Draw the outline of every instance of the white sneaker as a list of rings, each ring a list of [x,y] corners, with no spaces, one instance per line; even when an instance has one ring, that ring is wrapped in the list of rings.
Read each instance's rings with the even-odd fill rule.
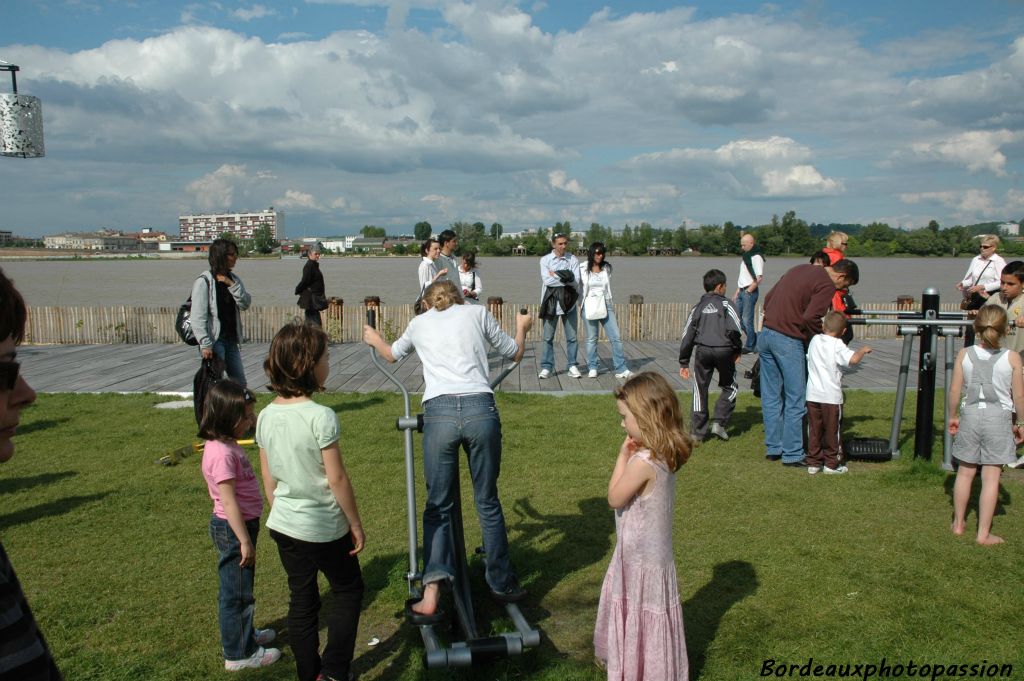
[[[1022,457],[1019,457],[1015,464],[1012,464],[1008,467],[1013,468],[1024,468],[1024,455],[1020,456]]]
[[[840,465],[833,469],[826,466],[822,468],[822,472],[827,475],[833,475],[844,474],[848,472],[848,467],[844,465]]]
[[[821,467],[814,466],[810,466],[806,469],[810,475],[814,475],[819,473],[821,471]]]
[[[539,372],[538,377],[540,379],[548,379],[551,375],[551,371],[548,369],[544,368]]]
[[[577,367],[575,365],[569,367],[568,371],[568,375],[573,378],[582,378],[582,375]]]
[[[722,425],[716,422],[712,422],[710,429],[710,433],[723,441],[727,441],[730,437]]]
[[[634,373],[627,369],[622,372],[615,374],[615,377],[621,379],[628,379],[632,377]]]
[[[590,369],[588,373],[588,378],[597,378],[598,376],[598,370],[596,369]]]
[[[265,646],[273,641],[276,637],[276,633],[274,629],[269,628],[265,629],[255,629],[254,636],[257,645],[261,646]]]
[[[248,658],[240,660],[225,660],[225,669],[228,671],[238,671],[243,669],[264,667],[274,663],[281,657],[281,651],[275,648],[265,648],[261,646],[257,648],[253,655]]]

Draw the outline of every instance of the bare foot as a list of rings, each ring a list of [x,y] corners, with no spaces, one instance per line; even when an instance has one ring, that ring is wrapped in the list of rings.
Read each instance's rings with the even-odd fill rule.
[[[992,534],[988,534],[985,538],[978,537],[976,541],[980,545],[995,545],[1004,543],[1003,538]]]
[[[965,528],[965,524],[964,520],[958,523],[955,519],[951,525],[951,530],[953,534],[959,536],[964,534]]]
[[[428,616],[434,615],[438,609],[440,588],[437,583],[430,583],[425,586],[423,597],[420,601],[411,606],[411,610],[417,614]]]

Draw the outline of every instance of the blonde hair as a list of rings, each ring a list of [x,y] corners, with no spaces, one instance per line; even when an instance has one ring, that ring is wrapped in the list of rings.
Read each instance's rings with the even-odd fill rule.
[[[666,465],[670,471],[675,471],[689,460],[693,442],[685,430],[677,395],[663,376],[653,372],[643,372],[634,376],[614,391],[615,398],[623,402],[636,420],[644,446],[651,451],[653,457]]]
[[[839,231],[833,231],[827,235],[826,240],[827,246],[830,248],[837,249],[841,246],[844,239],[848,239],[848,235],[846,233]]]
[[[424,292],[422,299],[427,308],[442,311],[454,305],[462,305],[464,301],[460,291],[451,280],[443,279],[430,284]]]
[[[996,235],[985,235],[980,238],[980,243],[983,245],[994,245],[997,250],[1001,242],[1000,243],[1000,238]]]
[[[1006,335],[1008,328],[1008,319],[1004,309],[996,305],[985,305],[978,312],[973,324],[976,335],[980,338],[987,348],[997,350],[1001,347],[1001,340]]]
[[[843,314],[833,311],[829,311],[822,317],[822,326],[824,331],[831,334],[841,334],[844,330],[846,326],[846,320]]]

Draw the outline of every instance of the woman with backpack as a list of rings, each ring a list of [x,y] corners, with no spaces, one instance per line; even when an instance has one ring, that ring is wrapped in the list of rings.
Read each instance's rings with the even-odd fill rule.
[[[217,239],[210,246],[209,259],[210,270],[201,274],[194,282],[192,290],[191,326],[204,360],[212,359],[214,354],[225,363],[227,375],[243,386],[247,385],[239,345],[244,337],[240,313],[250,306],[251,298],[239,277],[232,272],[238,257],[237,245],[229,239]]]

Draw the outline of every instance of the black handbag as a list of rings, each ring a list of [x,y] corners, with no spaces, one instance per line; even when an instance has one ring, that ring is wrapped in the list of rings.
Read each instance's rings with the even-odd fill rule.
[[[187,345],[198,346],[198,341],[195,336],[191,324],[191,309],[192,305],[191,296],[179,307],[175,321],[174,328],[180,339]]]
[[[193,387],[195,417],[197,424],[201,423],[205,404],[205,400],[210,388],[222,379],[225,372],[225,363],[219,356],[214,355],[209,359],[203,359],[200,367],[194,376]]]

